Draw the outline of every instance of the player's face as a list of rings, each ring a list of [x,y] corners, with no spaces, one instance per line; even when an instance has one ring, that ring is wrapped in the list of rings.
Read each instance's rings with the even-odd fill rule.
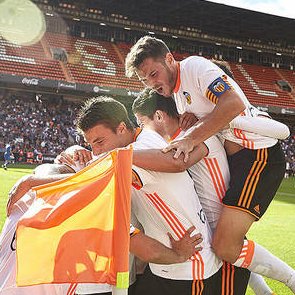
[[[146,86],[154,89],[161,95],[168,97],[173,94],[173,90],[175,86],[177,77],[177,69],[173,63],[175,62],[171,54],[167,54],[166,58],[162,59],[146,58],[139,67],[137,71],[138,76],[140,81]]]
[[[121,123],[115,132],[111,129],[102,124],[98,124],[85,132],[84,131],[84,136],[87,142],[91,145],[94,155],[98,155],[109,151],[119,147],[124,147],[126,144],[126,127],[124,123]]]

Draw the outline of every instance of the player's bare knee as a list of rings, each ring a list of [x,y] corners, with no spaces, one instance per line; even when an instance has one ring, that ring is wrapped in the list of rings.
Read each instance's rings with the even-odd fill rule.
[[[221,259],[226,261],[230,263],[234,263],[238,258],[240,253],[239,248],[238,246],[233,244],[234,243],[229,243],[226,239],[216,237],[218,238],[214,238],[212,242],[212,247],[216,255]]]

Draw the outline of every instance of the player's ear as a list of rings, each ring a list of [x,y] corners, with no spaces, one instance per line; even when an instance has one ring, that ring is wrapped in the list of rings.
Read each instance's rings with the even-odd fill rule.
[[[168,52],[166,55],[166,59],[165,57],[167,63],[170,65],[173,64],[173,63],[175,60],[172,54],[173,53]]]
[[[117,134],[124,134],[126,132],[127,128],[126,124],[123,122],[121,122],[118,126],[116,130],[117,132]]]
[[[118,125],[117,130],[117,134],[124,134],[126,132],[127,128],[126,124],[123,122],[122,122]]]

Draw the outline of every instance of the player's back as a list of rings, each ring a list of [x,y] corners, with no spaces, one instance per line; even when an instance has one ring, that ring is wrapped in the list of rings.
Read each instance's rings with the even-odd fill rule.
[[[150,264],[151,270],[157,275],[168,278],[175,279],[202,279],[207,278],[214,274],[220,267],[220,262],[211,249],[211,233],[204,213],[201,206],[192,180],[187,172],[175,173],[163,173],[144,170],[137,167],[133,167],[137,179],[140,186],[137,185],[137,189],[133,189],[132,200],[132,209],[139,221],[143,226],[146,234],[160,241],[164,244],[169,247],[170,243],[166,232],[170,232],[176,240],[183,235],[186,229],[193,225],[196,227],[196,232],[200,232],[203,237],[203,241],[201,245],[204,249],[196,255],[192,260],[181,264],[163,265]],[[161,148],[167,145],[165,140],[156,133],[152,131],[144,131],[140,135],[134,145],[134,149],[155,148]],[[191,272],[195,266],[196,272]]]

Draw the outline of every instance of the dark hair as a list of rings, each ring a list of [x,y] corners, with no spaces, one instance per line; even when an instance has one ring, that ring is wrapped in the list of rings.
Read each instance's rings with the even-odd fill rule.
[[[227,62],[213,59],[211,61],[221,69],[225,72],[225,74],[229,76],[230,78],[234,79],[234,76],[232,71],[231,70],[230,66]]]
[[[135,73],[138,68],[146,58],[150,58],[158,59],[165,58],[167,53],[171,52],[170,51],[166,44],[162,40],[149,36],[144,36],[138,40],[136,44],[132,47],[127,55],[125,62],[125,73],[127,77],[132,77]]]
[[[172,97],[168,98],[165,97],[159,94],[154,90],[149,88],[147,88],[141,92],[134,101],[132,106],[132,110],[134,114],[138,113],[142,115],[146,116],[152,119],[156,111],[159,110],[166,112],[168,116],[172,117],[173,118],[178,118],[179,115],[177,111],[176,105]]]
[[[134,127],[128,116],[127,110],[123,104],[110,97],[99,96],[87,100],[81,108],[79,112],[77,117],[77,121],[76,125],[78,130],[83,133],[90,129],[98,124],[102,124],[109,128],[115,132],[120,123],[123,122],[125,123],[127,128],[131,130]]]

